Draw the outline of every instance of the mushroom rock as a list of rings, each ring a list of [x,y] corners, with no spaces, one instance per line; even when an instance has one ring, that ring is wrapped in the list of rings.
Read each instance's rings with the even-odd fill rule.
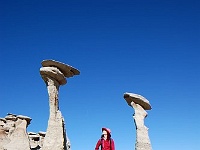
[[[135,111],[134,116],[133,114],[134,121],[136,128],[136,139],[135,150],[152,150],[151,144],[150,141],[148,134],[148,129],[144,124],[144,120],[146,117],[147,116],[147,112],[144,110],[149,110],[151,109],[151,105],[150,105],[149,101],[142,96],[137,94],[129,93],[124,93],[124,98],[128,104],[128,105],[133,107]]]
[[[46,84],[48,93],[49,95],[49,101],[50,111],[46,135],[45,135],[42,149],[45,150],[64,150],[68,149],[67,146],[67,141],[65,127],[64,119],[59,108],[58,104],[59,104],[58,100],[58,96],[59,86],[62,85],[66,84],[66,78],[72,77],[75,75],[79,75],[80,73],[79,71],[71,66],[65,64],[54,60],[45,60],[41,62],[42,66],[40,69],[40,73],[42,77]]]
[[[32,149],[53,150],[70,150],[70,145],[71,147],[70,141],[66,133],[64,119],[58,106],[58,98],[59,86],[67,83],[66,78],[72,77],[80,74],[79,70],[69,65],[53,60],[44,60],[40,69],[40,74],[42,78],[46,84],[49,96],[49,101],[50,111],[48,123],[47,132],[43,132],[41,131],[37,133],[31,132],[27,133],[26,128],[30,124],[32,119],[26,116],[13,114],[8,112],[6,118],[0,118],[0,150],[21,150],[23,149],[28,150]]]
[[[131,105],[132,100],[134,103],[138,104],[144,108],[146,110],[151,110],[151,106],[148,100],[142,96],[138,94],[130,93],[126,93],[128,92],[124,93],[124,98],[127,102],[130,107]]]

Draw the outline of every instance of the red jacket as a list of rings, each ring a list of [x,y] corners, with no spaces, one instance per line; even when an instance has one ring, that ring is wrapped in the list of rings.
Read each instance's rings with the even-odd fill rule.
[[[99,140],[98,141],[96,145],[95,150],[99,150],[99,146],[100,148],[102,145],[102,150],[115,150],[115,146],[114,141],[113,139],[109,139],[105,140],[103,138]]]

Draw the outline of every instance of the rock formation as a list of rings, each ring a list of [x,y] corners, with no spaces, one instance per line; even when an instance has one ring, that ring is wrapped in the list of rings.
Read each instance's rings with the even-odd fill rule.
[[[130,106],[134,108],[135,112],[133,116],[136,128],[136,139],[135,150],[152,150],[151,144],[150,141],[148,134],[148,129],[144,124],[144,120],[147,116],[147,112],[144,110],[149,110],[151,109],[151,105],[150,105],[149,101],[140,95],[131,93],[125,93],[124,96],[124,98],[128,104]]]
[[[26,116],[11,114],[9,112],[5,118],[0,118],[0,150],[70,150],[71,145],[69,139],[66,134],[64,119],[59,108],[59,102],[58,98],[60,85],[65,85],[67,82],[66,78],[72,77],[75,75],[79,75],[80,73],[79,71],[71,66],[65,64],[57,61],[51,60],[44,60],[40,69],[40,74],[42,78],[46,84],[49,97],[49,117],[47,131],[43,132],[41,131],[37,133],[31,132],[27,133],[27,128],[30,123],[32,119]],[[151,108],[149,101],[140,95],[131,93],[125,93],[124,98],[128,104],[130,106],[134,108],[135,112],[133,116],[136,128],[136,139],[135,150],[152,150],[150,140],[148,134],[148,128],[144,124],[144,120],[147,116],[147,112],[144,110],[150,110]]]
[[[39,149],[46,150],[70,150],[70,143],[69,139],[66,135],[64,119],[59,109],[59,105],[58,96],[59,86],[67,83],[66,78],[72,77],[75,75],[79,75],[80,73],[78,70],[70,66],[57,61],[51,60],[44,60],[40,69],[40,73],[42,77],[46,84],[49,96],[49,100],[50,112],[48,123],[47,132],[43,132],[41,131],[37,133],[31,132],[27,133],[27,128],[30,123],[32,119],[26,116],[12,114],[10,113],[4,118],[0,118],[0,150],[41,150]]]
[[[9,113],[5,118],[1,118],[0,121],[0,150],[30,150],[30,146],[29,139],[26,129],[29,124],[30,124],[31,118],[27,117],[28,116],[16,115]]]
[[[79,75],[80,73],[79,71],[71,66],[52,60],[45,60],[41,63],[43,67],[40,68],[40,73],[42,77],[46,84],[49,96],[49,101],[50,113],[48,122],[48,126],[45,138],[44,139],[43,146],[42,150],[63,150],[70,149],[70,145],[69,141],[67,141],[68,137],[66,137],[66,133],[64,119],[59,109],[59,103],[58,98],[59,86],[67,83],[66,78],[72,77],[75,75]]]
[[[37,150],[42,149],[43,145],[43,143],[46,132],[43,132],[41,131],[37,133],[31,132],[28,133],[29,137],[30,144],[31,148],[31,150]]]

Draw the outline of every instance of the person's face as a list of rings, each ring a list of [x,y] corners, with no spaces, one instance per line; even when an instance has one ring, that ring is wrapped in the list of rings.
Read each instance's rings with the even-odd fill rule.
[[[107,133],[104,129],[102,133],[102,135],[105,136],[103,137],[107,139]]]

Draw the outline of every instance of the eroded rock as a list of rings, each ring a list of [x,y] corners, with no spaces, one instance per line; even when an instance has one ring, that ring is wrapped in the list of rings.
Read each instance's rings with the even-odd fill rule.
[[[76,69],[71,66],[57,61],[51,60],[44,60],[40,69],[40,73],[42,77],[46,84],[49,97],[50,114],[48,123],[47,132],[43,132],[41,131],[37,133],[33,132],[26,133],[28,132],[26,130],[32,119],[30,117],[26,116],[9,113],[7,115],[5,118],[0,118],[0,150],[41,150],[39,149],[46,150],[70,150],[71,145],[69,139],[66,134],[64,119],[59,109],[58,102],[58,96],[59,86],[67,83],[66,78],[73,77],[74,75],[78,75],[81,73]]]
[[[137,94],[131,93],[124,93],[124,98],[130,107],[131,106],[134,110],[135,112],[133,116],[136,129],[136,137],[135,150],[152,150],[151,144],[150,141],[148,134],[148,129],[144,124],[144,120],[147,116],[147,111],[146,113],[145,109],[147,110],[151,109],[151,106],[148,100],[142,96]]]
[[[44,140],[42,149],[45,150],[64,150],[69,149],[68,147],[69,143],[68,139],[66,136],[66,132],[64,120],[58,105],[59,104],[58,97],[59,86],[62,85],[66,84],[66,82],[67,82],[65,77],[72,77],[75,75],[79,75],[80,73],[79,71],[71,66],[65,64],[57,61],[51,60],[46,60],[42,61],[42,66],[40,69],[40,73],[42,77],[46,84],[48,93],[49,95],[49,99],[50,113],[49,117],[47,131]]]
[[[9,113],[5,118],[1,118],[0,121],[0,149],[5,150],[20,150],[24,149],[26,150],[30,150],[30,146],[29,139],[26,129],[31,120],[29,117],[20,115],[19,116]]]

